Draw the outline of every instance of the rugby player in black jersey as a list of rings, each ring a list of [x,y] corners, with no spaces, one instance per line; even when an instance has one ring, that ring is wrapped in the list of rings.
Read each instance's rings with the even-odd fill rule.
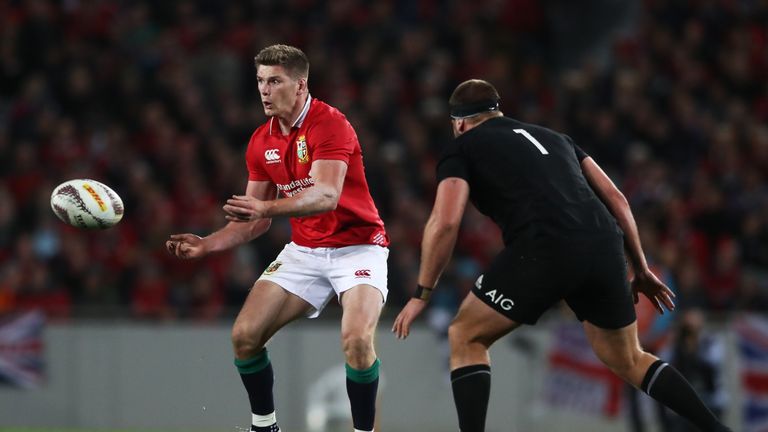
[[[505,247],[475,284],[471,294],[466,297],[449,329],[452,386],[461,432],[483,432],[490,390],[490,362],[488,349],[494,342],[522,324],[534,324],[550,306],[564,299],[582,323],[595,354],[615,373],[705,431],[729,431],[706,407],[689,383],[673,367],[641,349],[638,339],[634,306],[642,292],[661,314],[674,308],[672,291],[649,270],[639,239],[637,226],[625,197],[590,156],[586,155],[568,136],[543,127],[505,117],[499,110],[499,94],[489,82],[471,79],[458,85],[449,101],[455,139],[444,150],[437,167],[438,188],[433,210],[424,230],[418,286],[414,296],[397,317],[392,329],[400,339],[408,336],[411,323],[426,307],[429,297],[452,254],[467,200],[501,227]],[[635,278],[629,283],[626,257],[631,263]]]

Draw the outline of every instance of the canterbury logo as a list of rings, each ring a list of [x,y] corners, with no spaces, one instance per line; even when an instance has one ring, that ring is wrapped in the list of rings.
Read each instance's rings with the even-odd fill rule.
[[[355,277],[360,278],[367,278],[371,277],[370,270],[366,269],[363,269],[355,271]]]
[[[265,151],[265,160],[269,163],[277,163],[281,160],[280,159],[279,149],[270,149]]]

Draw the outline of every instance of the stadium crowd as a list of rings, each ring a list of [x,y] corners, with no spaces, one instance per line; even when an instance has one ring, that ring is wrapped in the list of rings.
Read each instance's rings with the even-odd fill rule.
[[[320,0],[123,2],[93,0],[0,2],[0,313],[39,306],[54,319],[119,316],[158,320],[188,319],[206,321],[232,317],[255,279],[291,236],[287,221],[278,219],[264,237],[236,250],[192,263],[169,258],[163,243],[172,232],[208,233],[226,223],[221,207],[228,196],[243,192],[247,177],[243,154],[251,132],[265,120],[256,89],[253,56],[263,46],[282,41],[305,49],[311,61],[310,93],[342,110],[356,128],[361,143],[371,190],[391,237],[390,306],[404,304],[415,284],[421,234],[435,192],[434,165],[442,147],[450,138],[446,99],[455,84],[471,76],[487,79],[500,89],[504,114],[564,131],[601,164],[625,193],[634,210],[648,257],[678,295],[678,305],[726,314],[743,310],[768,310],[768,1],[641,1],[627,30],[602,36],[611,43],[607,56],[585,54],[578,62],[563,63],[570,39],[553,31],[553,10],[533,0],[326,2]],[[95,178],[113,187],[125,201],[126,215],[118,227],[103,231],[83,231],[66,226],[50,211],[49,196],[56,184],[71,178]],[[437,306],[454,306],[501,245],[494,224],[471,209],[465,217],[458,253],[434,298]]]

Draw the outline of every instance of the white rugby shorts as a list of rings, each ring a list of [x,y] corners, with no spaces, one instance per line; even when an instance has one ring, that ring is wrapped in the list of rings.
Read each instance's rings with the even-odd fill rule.
[[[360,284],[370,285],[379,290],[382,296],[382,304],[386,301],[388,292],[387,285],[387,260],[389,252],[388,248],[375,245],[356,245],[338,248],[321,247],[317,248],[303,247],[292,242],[287,244],[278,256],[263,272],[258,280],[267,280],[275,283],[287,291],[310,303],[314,309],[308,314],[308,318],[316,318],[327,304],[335,293],[340,300],[342,293]]]

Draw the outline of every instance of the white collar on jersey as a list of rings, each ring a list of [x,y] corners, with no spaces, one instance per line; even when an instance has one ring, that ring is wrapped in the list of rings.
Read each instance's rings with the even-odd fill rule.
[[[309,93],[307,99],[302,110],[297,118],[291,126],[291,128],[297,127],[301,127],[306,117],[309,110],[312,98]],[[272,127],[274,116],[270,118],[269,133],[272,136]]]

